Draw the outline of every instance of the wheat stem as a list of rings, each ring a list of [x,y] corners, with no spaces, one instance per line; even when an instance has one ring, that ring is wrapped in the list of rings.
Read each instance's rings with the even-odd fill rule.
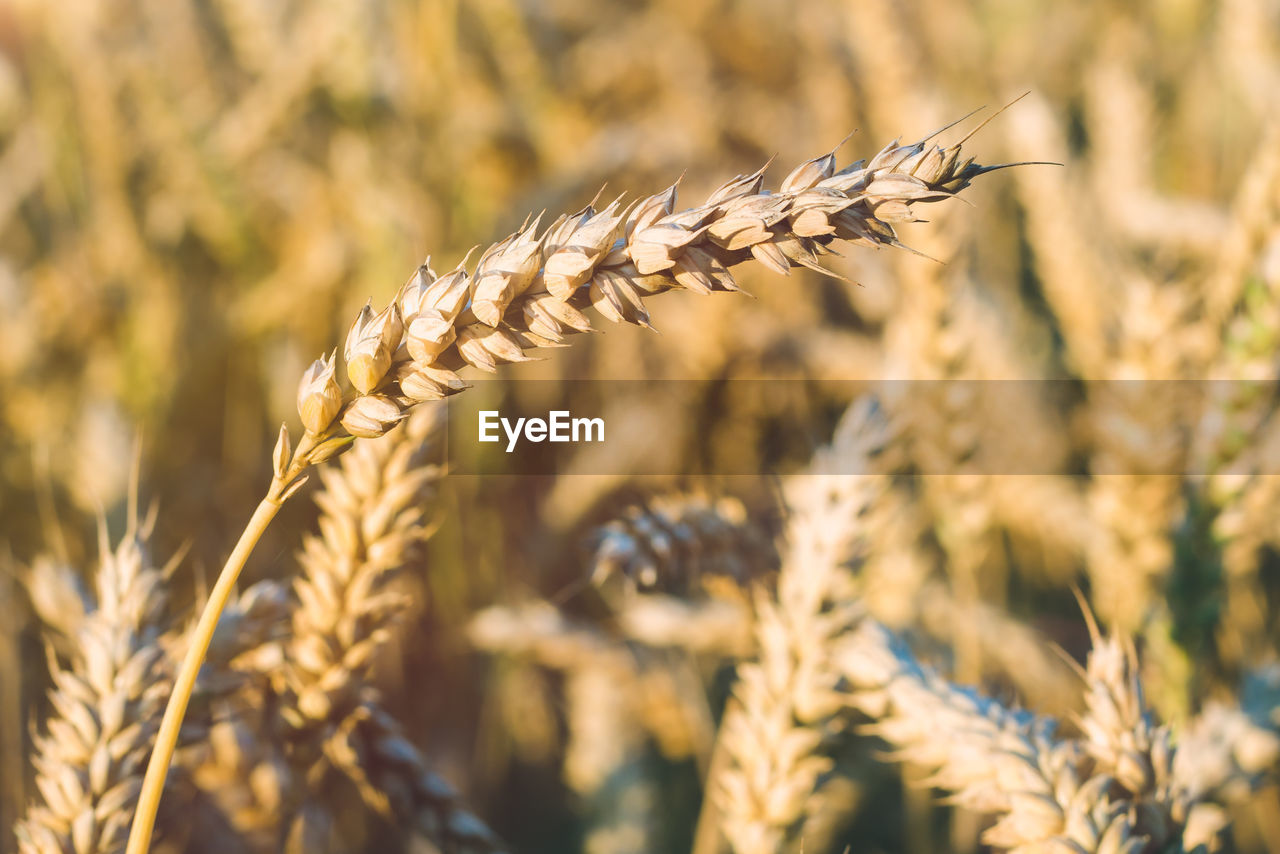
[[[258,506],[225,564],[202,612],[181,665],[158,732],[155,746],[147,767],[125,854],[145,854],[149,849],[158,806],[189,700],[219,617],[229,599],[242,568],[267,527],[281,507],[281,501],[268,496]]]
[[[145,854],[149,849],[160,799],[189,701],[220,617],[231,596],[240,573],[256,545],[284,502],[306,482],[304,471],[318,460],[315,456],[323,437],[310,431],[305,432],[296,449],[292,449],[287,429],[282,427],[273,455],[273,478],[266,496],[258,505],[227,560],[193,631],[162,720],[153,752],[149,759],[125,854]]]

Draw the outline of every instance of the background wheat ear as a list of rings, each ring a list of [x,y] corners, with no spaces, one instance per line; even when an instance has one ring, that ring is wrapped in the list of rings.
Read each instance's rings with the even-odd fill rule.
[[[1273,783],[1280,770],[1280,666],[1273,663],[1250,672],[1239,692],[1239,700],[1213,700],[1180,732],[1173,770],[1178,785],[1194,799],[1209,798],[1225,804],[1234,804],[1245,800],[1258,787]]]
[[[167,609],[167,578],[175,564],[161,567],[152,561],[147,544],[154,526],[155,513],[139,521],[134,500],[126,530],[114,547],[110,546],[105,522],[99,522],[99,561],[95,571],[92,593],[79,589],[68,574],[52,562],[36,563],[26,582],[35,603],[68,602],[73,606],[62,610],[36,607],[61,619],[52,629],[63,636],[58,644],[50,644],[53,713],[35,740],[36,786],[39,796],[16,827],[20,850],[27,854],[55,852],[118,852],[124,850],[146,760],[150,754],[172,678],[166,645],[173,642]],[[168,850],[180,850],[184,836],[178,831],[161,840]]]
[[[825,751],[828,742],[843,729],[840,677],[830,657],[837,640],[851,630],[863,616],[851,570],[866,543],[863,518],[889,483],[875,461],[892,434],[886,418],[873,400],[862,400],[849,407],[830,446],[818,452],[807,471],[789,480],[785,489],[787,520],[781,548],[782,560],[774,594],[758,587],[755,598],[757,660],[740,665],[733,699],[721,724],[708,806],[704,806],[704,828],[718,809],[720,829],[735,851],[745,854],[788,850],[802,838],[806,821],[822,811],[821,783],[834,764]],[[705,829],[698,844],[709,851],[711,832]]]
[[[644,504],[627,507],[618,517],[594,529],[587,539],[589,577],[593,585],[604,590],[616,587],[633,598],[635,594],[664,592],[685,599],[719,591],[729,595],[776,568],[776,556],[771,544],[748,518],[743,502],[724,495],[713,500],[700,494],[675,493],[650,497]]]

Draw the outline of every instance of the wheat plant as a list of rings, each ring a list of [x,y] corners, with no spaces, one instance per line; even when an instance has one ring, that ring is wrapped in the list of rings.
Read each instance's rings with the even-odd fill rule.
[[[643,297],[678,288],[704,293],[738,289],[729,267],[752,258],[784,275],[794,266],[823,270],[818,261],[833,239],[869,246],[899,245],[892,223],[914,219],[911,204],[948,199],[991,168],[962,157],[961,142],[944,148],[930,144],[931,136],[910,145],[891,143],[870,159],[837,171],[834,151],[800,165],[784,179],[777,193],[763,192],[763,170],[725,182],[699,207],[675,212],[676,184],[623,210],[619,200],[597,212],[592,206],[558,220],[539,234],[537,219],[483,252],[472,274],[462,265],[440,277],[426,263],[411,276],[394,300],[377,312],[367,304],[349,331],[343,353],[349,388],[345,393],[337,378],[336,354],[315,361],[300,381],[297,404],[304,430],[296,448],[284,426],[274,449],[272,482],[219,575],[191,639],[189,650],[178,673],[143,784],[129,854],[146,852],[165,778],[194,683],[220,614],[252,549],[282,504],[307,480],[306,470],[343,452],[357,438],[378,438],[402,420],[412,406],[463,391],[467,383],[454,371],[466,365],[492,371],[501,363],[527,361],[526,349],[558,345],[566,335],[592,329],[582,309],[589,306],[611,321],[649,325]]]

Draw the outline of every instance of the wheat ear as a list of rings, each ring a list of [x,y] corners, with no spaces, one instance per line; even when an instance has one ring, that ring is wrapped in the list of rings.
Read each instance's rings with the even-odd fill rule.
[[[360,701],[372,659],[388,638],[392,623],[408,604],[391,583],[430,535],[427,517],[441,467],[429,460],[439,452],[443,410],[424,409],[387,437],[362,443],[336,467],[320,471],[323,487],[314,497],[321,510],[318,535],[307,536],[299,556],[301,574],[293,586],[299,605],[294,609],[285,665],[281,671],[283,692],[292,700],[284,712],[289,723],[301,732],[340,719]]]
[[[1084,752],[1076,744],[1054,740],[1055,721],[1008,709],[965,688],[954,686],[917,662],[908,650],[884,628],[868,619],[842,641],[835,657],[850,686],[849,703],[877,721],[869,728],[892,745],[900,759],[929,773],[922,783],[948,791],[959,805],[977,812],[1002,814],[1002,820],[983,837],[990,844],[1016,850],[1044,842],[1062,833],[1070,822],[1076,835],[1095,837],[1083,850],[1098,851],[1097,842],[1111,826],[1110,812],[1097,816],[1097,783],[1087,787],[1076,774]]]
[[[297,596],[287,654],[278,679],[292,756],[325,756],[305,773],[313,790],[325,765],[341,772],[355,784],[367,807],[393,824],[422,835],[443,852],[497,851],[499,846],[492,833],[461,807],[455,792],[427,770],[421,757],[379,705],[367,679],[372,660],[388,638],[392,624],[408,603],[392,586],[396,576],[431,533],[427,518],[429,497],[442,470],[427,459],[439,449],[443,410],[420,410],[393,434],[361,444],[336,467],[320,472],[325,487],[315,498],[322,509],[318,536],[307,537],[301,556],[302,575],[294,585]],[[313,806],[295,819],[304,824],[317,816],[322,804],[312,791]],[[308,833],[295,829],[290,836],[306,837]]]
[[[139,522],[131,508],[130,525],[116,548],[110,549],[104,523],[100,528],[100,561],[96,576],[96,604],[75,624],[67,667],[53,661],[51,702],[55,711],[44,734],[36,736],[36,784],[41,797],[16,828],[22,854],[73,852],[77,854],[110,854],[124,850],[128,826],[141,786],[141,773],[157,730],[171,676],[164,647],[167,570],[152,564],[146,547],[154,519]]]
[[[1244,682],[1238,703],[1211,702],[1179,733],[1178,750],[1174,758],[1173,771],[1177,786],[1194,799],[1213,798],[1228,803],[1241,800],[1277,774],[1280,769],[1280,663],[1250,671]]]
[[[737,499],[722,497],[712,500],[704,496],[678,493],[651,497],[643,505],[628,507],[619,517],[597,528],[591,535],[590,578],[598,586],[620,583],[628,593],[662,591],[678,596],[696,593],[702,588],[742,587],[765,571],[775,562],[768,542],[747,519],[745,507]]]
[[[759,591],[756,598],[758,660],[740,667],[734,705],[726,712],[717,749],[727,757],[712,785],[721,828],[738,854],[774,853],[791,841],[821,801],[814,796],[832,761],[822,755],[821,746],[840,728],[839,712],[843,709],[839,673],[830,661],[830,649],[864,616],[852,594],[854,580],[850,563],[859,557],[862,518],[888,484],[886,476],[868,473],[887,436],[886,426],[871,401],[860,401],[845,414],[830,447],[816,455],[808,473],[789,481],[786,496],[788,519],[776,598]]]
[[[1085,672],[1087,710],[1081,720],[1082,739],[1058,739],[1054,720],[1010,709],[971,690],[953,685],[917,662],[908,650],[884,628],[868,619],[842,640],[834,657],[849,686],[848,702],[876,720],[871,729],[893,745],[901,759],[929,773],[922,783],[948,791],[960,806],[1001,817],[982,837],[987,844],[1017,852],[1155,852],[1207,840],[1214,827],[1189,828],[1197,798],[1174,776],[1175,755],[1167,728],[1154,726],[1137,681],[1132,647],[1118,637],[1103,638],[1094,630],[1095,647]]]
[[[592,206],[560,219],[539,236],[538,219],[484,251],[472,276],[462,265],[440,278],[424,263],[381,312],[366,306],[348,334],[343,356],[352,391],[344,393],[336,378],[335,355],[314,362],[300,382],[298,401],[304,432],[295,449],[285,427],[275,447],[272,483],[220,573],[178,673],[143,786],[127,854],[146,853],[165,777],[207,643],[244,563],[283,502],[303,484],[307,468],[345,451],[354,437],[382,436],[418,402],[441,398],[467,387],[455,370],[467,365],[493,371],[499,363],[526,361],[525,350],[560,344],[566,335],[592,328],[582,309],[590,305],[609,320],[649,325],[643,297],[680,287],[697,291],[738,290],[729,267],[753,258],[784,275],[798,265],[822,270],[818,260],[833,240],[871,246],[899,245],[892,223],[915,219],[911,205],[950,198],[981,174],[996,169],[962,157],[961,143],[944,148],[929,143],[932,136],[911,145],[890,144],[869,160],[837,171],[834,151],[800,165],[787,176],[777,193],[763,192],[763,169],[725,183],[697,208],[675,213],[676,185],[623,210],[618,200],[598,212]]]

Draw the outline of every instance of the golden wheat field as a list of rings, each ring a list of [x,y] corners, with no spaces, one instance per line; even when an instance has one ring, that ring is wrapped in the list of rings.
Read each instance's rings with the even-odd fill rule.
[[[87,854],[337,852],[437,854],[815,854],[1280,852],[1280,1],[816,0],[0,0],[0,852]]]

